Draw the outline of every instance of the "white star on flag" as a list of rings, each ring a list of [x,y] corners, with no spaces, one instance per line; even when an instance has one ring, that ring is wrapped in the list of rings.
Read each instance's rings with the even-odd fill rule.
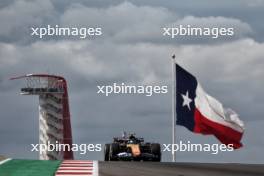
[[[183,108],[185,106],[187,106],[189,110],[191,110],[190,105],[190,104],[192,101],[193,100],[189,98],[189,93],[190,92],[186,91],[186,95],[182,94],[181,93],[183,100],[183,105],[182,103]]]

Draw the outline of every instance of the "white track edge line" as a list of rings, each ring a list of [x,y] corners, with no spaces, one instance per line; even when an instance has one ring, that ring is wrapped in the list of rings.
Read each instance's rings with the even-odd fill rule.
[[[11,160],[11,158],[7,158],[7,159],[0,161],[0,165],[1,165]]]
[[[98,174],[99,170],[99,166],[98,161],[93,161],[93,176],[98,176],[99,172]]]

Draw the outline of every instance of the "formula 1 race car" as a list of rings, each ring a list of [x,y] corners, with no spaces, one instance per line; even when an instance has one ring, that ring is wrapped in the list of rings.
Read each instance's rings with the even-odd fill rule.
[[[104,160],[107,161],[151,161],[160,162],[161,160],[161,148],[159,143],[145,143],[143,138],[139,138],[135,137],[135,134],[126,135],[126,133],[124,133],[122,137],[114,137],[113,139],[113,143],[107,144],[105,144],[104,153]]]

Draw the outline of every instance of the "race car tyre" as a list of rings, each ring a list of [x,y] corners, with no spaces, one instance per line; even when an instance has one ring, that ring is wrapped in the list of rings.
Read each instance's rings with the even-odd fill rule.
[[[109,161],[109,156],[110,148],[110,144],[105,144],[104,151],[104,159],[105,161]]]
[[[161,160],[161,149],[160,144],[156,143],[152,143],[154,144],[151,144],[151,153],[157,157],[158,158],[156,158],[152,161],[160,162]]]
[[[117,143],[112,143],[110,146],[109,160],[112,161],[118,160],[117,159],[117,155],[119,152],[119,144]]]

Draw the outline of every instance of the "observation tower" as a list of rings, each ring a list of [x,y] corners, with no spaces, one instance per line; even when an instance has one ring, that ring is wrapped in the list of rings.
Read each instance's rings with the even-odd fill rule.
[[[20,94],[25,95],[37,95],[39,98],[39,144],[43,144],[48,145],[48,143],[53,144],[63,144],[67,147],[65,151],[50,151],[46,150],[44,151],[40,151],[40,159],[45,160],[58,160],[73,159],[73,153],[71,149],[72,145],[72,137],[70,116],[69,103],[68,93],[67,88],[67,82],[63,77],[54,75],[42,74],[27,74],[27,75],[11,78],[11,80],[20,79],[24,79],[26,83],[26,86],[22,88]]]

